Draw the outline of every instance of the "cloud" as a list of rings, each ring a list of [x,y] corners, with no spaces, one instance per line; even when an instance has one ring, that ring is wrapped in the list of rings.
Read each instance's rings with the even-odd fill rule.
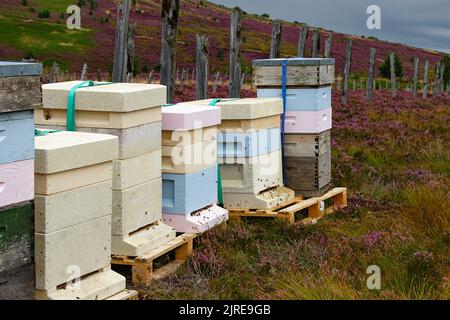
[[[396,42],[400,42],[419,47],[450,51],[450,8],[448,0],[332,0],[317,0],[311,1],[289,0],[213,0],[211,1],[230,7],[238,6],[250,13],[267,13],[273,18],[278,18],[293,21],[305,22],[313,26],[318,26],[336,31],[350,34],[374,36],[380,39]],[[368,15],[366,11],[367,7],[373,4],[381,7],[382,30],[368,30],[366,26]]]

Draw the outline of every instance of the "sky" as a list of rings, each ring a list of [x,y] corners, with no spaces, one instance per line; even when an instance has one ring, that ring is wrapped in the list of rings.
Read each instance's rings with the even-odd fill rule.
[[[210,1],[230,7],[238,6],[249,13],[269,14],[271,18],[292,21],[297,21],[343,33],[358,35],[374,36],[381,40],[403,43],[418,47],[435,49],[441,51],[450,52],[450,0],[310,0],[212,0]],[[366,22],[370,15],[366,12],[369,5],[378,5],[381,11],[381,30],[369,30]]]

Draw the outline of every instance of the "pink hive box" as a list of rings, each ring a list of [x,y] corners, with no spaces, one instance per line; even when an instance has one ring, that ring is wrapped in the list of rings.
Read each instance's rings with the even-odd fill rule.
[[[196,234],[205,232],[210,229],[228,220],[228,211],[214,204],[214,205],[190,215],[163,214],[163,219],[164,223],[174,228],[177,232],[188,233],[192,233]]]
[[[179,104],[162,108],[162,130],[167,131],[186,131],[219,125],[221,122],[221,109],[218,107],[187,104]]]
[[[332,128],[332,108],[328,108],[323,110],[317,111],[287,111],[285,117],[285,133],[291,133],[314,134],[323,132]]]
[[[8,206],[9,205],[27,201],[34,199],[34,161],[33,159],[27,160],[3,164],[0,165],[0,207]]]

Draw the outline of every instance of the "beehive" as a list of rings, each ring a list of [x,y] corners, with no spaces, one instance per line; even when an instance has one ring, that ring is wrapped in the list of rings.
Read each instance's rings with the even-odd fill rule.
[[[253,61],[254,75],[254,83],[257,85],[257,97],[275,97],[282,98],[283,91],[282,66],[286,63],[286,108],[284,128],[285,132],[285,176],[286,185],[301,195],[307,197],[319,196],[326,192],[331,185],[331,150],[329,139],[332,126],[331,85],[334,80],[334,59],[290,58],[292,59],[277,59],[257,60]],[[328,143],[321,143],[325,139]]]
[[[120,83],[114,84],[106,84],[81,88],[76,91],[75,115],[77,131],[115,135],[119,140],[119,158],[113,162],[112,206],[112,254],[137,256],[145,253],[175,238],[175,230],[162,222],[161,137],[161,106],[166,103],[166,90],[164,86],[156,85]],[[41,127],[62,130],[66,125],[67,99],[70,89],[81,82],[73,81],[46,85],[43,86],[43,107],[35,111],[36,122]]]
[[[25,282],[24,278],[31,279],[33,256],[33,210],[32,201],[34,197],[34,132],[33,109],[41,104],[42,95],[40,90],[42,65],[37,63],[9,62],[0,62],[0,290],[2,298],[6,299],[17,296],[16,286],[20,285],[31,288],[34,284]]]
[[[125,288],[125,278],[110,270],[112,197],[111,193],[112,179],[112,161],[118,157],[118,140],[116,136],[74,132],[66,132],[62,131],[36,137],[35,194],[35,226],[36,288],[36,299],[104,299],[117,293]],[[80,279],[78,285],[67,284],[75,279]],[[92,174],[92,169],[103,168],[96,174]]]
[[[217,127],[221,121],[219,108],[210,106],[190,104],[181,104],[163,108],[163,145],[162,149],[163,163],[163,213],[164,221],[175,228],[178,232],[201,233],[227,220],[229,212],[217,206],[218,199],[217,170]]]

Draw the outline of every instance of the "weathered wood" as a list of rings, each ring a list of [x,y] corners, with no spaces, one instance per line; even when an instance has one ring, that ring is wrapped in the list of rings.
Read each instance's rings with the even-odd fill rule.
[[[33,109],[42,105],[41,82],[41,76],[24,76],[22,77],[0,77],[0,113]]]
[[[60,73],[60,68],[58,63],[57,62],[53,62],[52,68],[50,76],[50,80],[49,81],[50,83],[54,83],[59,81]]]
[[[352,52],[352,39],[348,39],[347,41],[346,48],[346,54],[344,72],[344,80],[341,101],[343,104],[347,104],[348,99],[349,83],[350,72],[351,68]]]
[[[438,96],[439,92],[439,87],[440,87],[439,83],[441,67],[440,62],[438,62],[435,67],[435,77],[434,81],[433,94],[435,97]]]
[[[188,70],[183,68],[181,72],[180,86],[179,89],[180,93],[183,93],[185,84],[187,80],[187,74]]]
[[[416,98],[417,96],[418,78],[419,59],[418,57],[415,57],[414,60],[414,68],[413,85],[413,97]]]
[[[150,84],[153,82],[154,76],[154,70],[152,69],[149,74],[147,83]]]
[[[196,99],[199,100],[208,99],[208,76],[209,72],[208,51],[208,38],[204,35],[196,35],[196,41],[197,39],[196,46]]]
[[[230,63],[229,70],[230,74],[229,93],[230,98],[240,98],[241,86],[240,78],[241,76],[241,23],[241,10],[238,8],[234,8],[231,14],[231,20],[230,43]]]
[[[327,152],[317,157],[285,157],[286,187],[296,191],[297,194],[304,195],[305,191],[313,191],[320,192],[325,187],[329,186],[331,181],[331,152]]]
[[[270,53],[270,59],[275,59],[280,57],[281,53],[281,42],[282,28],[282,24],[280,20],[274,20],[272,26],[271,46]]]
[[[179,0],[163,0],[162,3],[161,15],[162,21],[161,52],[160,63],[161,67],[160,74],[160,84],[167,86],[167,103],[173,103],[175,87],[176,57],[176,52],[178,28],[179,6]]]
[[[113,82],[125,82],[127,77],[128,51],[127,49],[128,45],[127,39],[128,37],[129,13],[130,13],[130,0],[124,0],[119,3],[117,10],[116,34],[115,39],[115,45],[113,65],[113,71],[112,78]]]
[[[304,57],[305,54],[306,42],[307,37],[308,33],[308,26],[306,25],[301,25],[300,27],[298,48],[297,52],[297,56],[300,57]]]
[[[215,77],[213,85],[213,89],[212,93],[215,94],[216,94],[218,85],[219,83],[220,77],[220,73],[221,75],[220,71],[217,71],[215,75]]]
[[[319,57],[320,47],[320,30],[317,28],[316,28],[313,33],[312,44],[312,58],[317,58]]]
[[[127,79],[127,82],[130,82],[132,76],[134,76],[135,72],[134,68],[135,52],[135,40],[137,28],[137,23],[134,23],[129,25],[127,38],[127,77],[130,77],[130,79]],[[131,76],[128,75],[131,74]]]
[[[80,79],[81,81],[85,81],[87,78],[87,73],[88,67],[87,63],[84,63]]]
[[[428,77],[429,61],[427,58],[425,61],[424,71],[424,75],[422,87],[422,94],[423,98],[427,98],[428,90]]]
[[[331,150],[331,130],[328,130],[318,134],[286,134],[285,139],[285,146],[284,148],[285,156],[290,157],[316,157],[325,154]]]
[[[329,58],[331,54],[332,39],[332,35],[331,32],[325,42],[324,57],[325,58]]]
[[[395,55],[392,51],[389,55],[390,59],[390,71],[391,87],[392,97],[396,97],[397,93],[396,92],[396,82],[395,63]]]
[[[289,66],[287,69],[287,86],[314,86],[329,85],[334,82],[334,65],[329,65],[327,66]],[[253,66],[254,76],[254,84],[257,86],[280,86],[282,82],[282,77],[281,66],[271,66],[265,67]]]
[[[444,61],[441,66],[440,78],[439,83],[440,81],[439,90],[439,94],[442,95],[444,91],[444,84],[445,80],[444,79],[445,68],[446,68]]]
[[[375,85],[373,86],[374,79],[376,55],[376,48],[371,48],[370,51],[369,63],[369,67],[367,85],[366,97],[366,101],[369,102],[372,100],[373,91],[376,86]]]
[[[245,78],[245,73],[242,73],[240,81],[241,87],[243,87]]]

